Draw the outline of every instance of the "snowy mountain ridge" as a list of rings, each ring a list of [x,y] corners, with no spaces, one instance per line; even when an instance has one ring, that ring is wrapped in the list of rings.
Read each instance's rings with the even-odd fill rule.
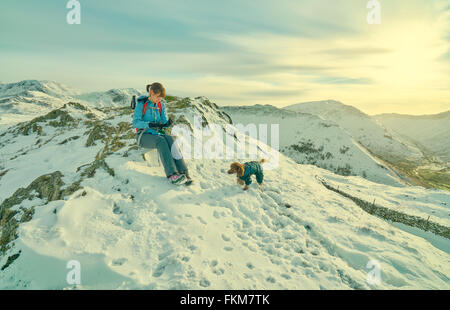
[[[395,114],[383,114],[374,116],[375,119],[386,127],[392,130],[403,137],[419,145],[431,156],[435,155],[444,162],[450,165],[450,111],[448,111],[433,115],[424,115],[418,116]]]
[[[118,107],[123,106],[125,102],[129,102],[132,96],[139,96],[143,93],[133,88],[125,88],[123,89],[112,89],[105,92],[97,92],[87,93],[75,96],[74,97],[77,101],[88,102],[90,106],[105,107]]]
[[[355,108],[348,106],[336,101],[319,101],[315,102],[308,102],[285,107],[285,109],[307,113],[320,116],[325,119],[334,121],[342,128],[348,131],[360,143],[375,154],[385,158],[393,157],[396,158],[396,154],[401,154],[411,161],[421,161],[423,158],[421,151],[415,147],[407,144],[399,139],[369,116]]]
[[[16,83],[0,84],[0,129],[21,121],[26,121],[30,120],[37,115],[47,113],[54,109],[62,106],[68,102],[79,102],[93,107],[116,106],[114,107],[128,105],[132,95],[140,95],[139,91],[131,88],[119,89],[113,89],[103,92],[83,93],[80,91],[59,83],[52,81],[25,80]]]
[[[382,161],[384,165],[397,172],[407,178],[408,182],[419,185],[450,189],[450,174],[448,156],[450,141],[450,122],[446,114],[423,117],[408,117],[389,121],[388,116],[370,116],[354,108],[335,101],[318,101],[297,104],[285,107],[285,109],[309,113],[335,122],[367,150]]]
[[[8,83],[6,84],[0,83],[0,93],[2,96],[26,95],[35,92],[39,92],[44,93],[50,96],[59,97],[64,97],[76,95],[82,93],[79,91],[74,89],[60,83],[52,81],[25,80],[15,83]]]

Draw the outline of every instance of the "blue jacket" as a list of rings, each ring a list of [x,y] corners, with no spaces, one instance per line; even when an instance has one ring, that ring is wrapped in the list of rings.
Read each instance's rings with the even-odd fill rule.
[[[161,114],[158,110],[157,104],[152,102],[147,96],[141,96],[137,98],[136,106],[134,110],[133,121],[133,127],[140,129],[145,129],[144,134],[150,133],[148,134],[160,135],[155,128],[149,128],[149,123],[166,124],[168,120],[166,111],[165,102],[162,98],[161,103]],[[146,101],[148,101],[147,108],[145,115],[142,114],[144,105]]]
[[[251,176],[254,174],[256,177],[257,183],[260,184],[263,182],[264,174],[263,176],[263,171],[262,167],[259,162],[255,161],[250,161],[252,162],[247,162],[244,164],[245,168],[243,176],[238,178],[244,181],[247,186],[251,184],[252,183]]]

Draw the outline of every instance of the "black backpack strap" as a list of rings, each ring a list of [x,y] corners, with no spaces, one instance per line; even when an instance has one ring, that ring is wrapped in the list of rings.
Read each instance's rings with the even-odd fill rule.
[[[136,97],[134,94],[132,97],[131,104],[131,108],[134,110],[136,106]]]

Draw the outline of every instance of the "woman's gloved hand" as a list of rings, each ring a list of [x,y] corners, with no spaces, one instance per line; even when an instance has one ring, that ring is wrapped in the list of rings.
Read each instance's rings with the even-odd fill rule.
[[[170,119],[164,124],[149,122],[148,126],[150,127],[148,128],[154,128],[159,129],[166,128],[171,126],[173,122],[172,123],[172,119]]]

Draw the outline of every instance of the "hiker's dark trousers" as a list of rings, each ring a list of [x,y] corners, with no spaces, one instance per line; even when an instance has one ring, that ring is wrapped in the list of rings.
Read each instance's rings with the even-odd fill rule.
[[[182,157],[182,155],[175,142],[175,137],[167,135],[163,135],[143,134],[140,140],[140,146],[144,148],[151,149],[157,149],[167,177],[168,177],[176,173],[185,173],[187,169],[185,162]],[[138,139],[138,135],[136,135],[136,139]]]

